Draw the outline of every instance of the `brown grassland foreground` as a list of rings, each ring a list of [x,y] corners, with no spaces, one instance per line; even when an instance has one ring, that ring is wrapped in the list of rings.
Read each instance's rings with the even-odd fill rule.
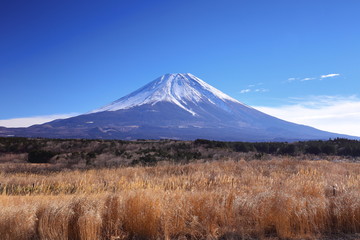
[[[181,165],[160,162],[157,166],[145,167],[138,166],[108,169],[72,170],[57,172],[32,173],[0,172],[0,240],[44,239],[48,240],[67,239],[73,240],[118,239],[300,239],[323,239],[350,236],[357,237],[360,232],[360,163],[296,160],[285,157],[277,157],[272,160],[194,162]]]

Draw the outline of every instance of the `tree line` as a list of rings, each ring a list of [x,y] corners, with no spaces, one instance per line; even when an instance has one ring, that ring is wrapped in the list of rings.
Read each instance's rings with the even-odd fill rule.
[[[198,139],[194,141],[160,140],[140,140],[134,141],[87,139],[54,139],[32,138],[4,137],[0,139],[0,154],[27,154],[27,162],[36,163],[47,163],[61,158],[77,160],[78,161],[84,160],[87,165],[92,165],[97,158],[103,154],[109,154],[120,161],[125,160],[134,164],[143,164],[150,165],[160,161],[187,162],[196,159],[212,159],[214,155],[221,153],[223,157],[228,153],[254,153],[255,158],[261,159],[264,154],[297,156],[310,154],[315,155],[354,157],[360,157],[360,141],[340,138],[326,140],[290,142],[233,142],[215,141],[203,139]]]
[[[332,155],[343,156],[360,157],[360,141],[341,138],[336,138],[334,139],[324,140],[291,142],[292,143],[284,142],[229,142],[213,141],[202,139],[198,139],[193,142],[199,146],[201,145],[210,148],[219,148],[228,149],[232,150],[236,152],[253,152],[266,154],[285,155],[292,155],[294,156],[303,154],[324,155]]]

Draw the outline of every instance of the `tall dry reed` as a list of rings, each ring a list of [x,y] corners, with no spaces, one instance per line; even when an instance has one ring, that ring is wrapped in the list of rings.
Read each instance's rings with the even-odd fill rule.
[[[339,234],[360,234],[360,163],[339,163],[324,161],[299,161],[283,158],[269,161],[224,161],[175,165],[171,164],[153,167],[135,167],[40,174],[17,173],[0,175],[0,233],[1,239],[90,239],[229,239],[280,238],[284,239],[315,238]]]

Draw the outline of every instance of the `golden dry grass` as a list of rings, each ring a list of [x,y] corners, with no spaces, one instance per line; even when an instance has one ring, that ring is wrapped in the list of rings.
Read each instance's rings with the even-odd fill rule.
[[[16,173],[0,173],[0,240],[36,239],[89,239],[237,239],[266,238],[299,239],[314,239],[339,234],[360,233],[360,163],[340,163],[324,161],[298,161],[285,158],[279,158],[271,161],[222,161],[176,165],[166,164],[154,167],[136,167],[38,174]]]

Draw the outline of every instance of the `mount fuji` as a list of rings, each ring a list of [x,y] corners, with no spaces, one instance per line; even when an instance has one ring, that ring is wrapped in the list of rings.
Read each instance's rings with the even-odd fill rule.
[[[59,138],[90,138],[113,139],[168,139],[191,140],[199,138],[215,140],[232,141],[289,141],[319,139],[326,139],[339,137],[348,138],[355,138],[348,136],[322,131],[314,128],[289,122],[270,116],[240,102],[208,84],[190,73],[182,74],[167,74],[158,78],[141,88],[107,105],[88,113],[66,119],[61,119],[39,125],[34,125],[27,128],[0,128],[0,136],[44,137]]]

